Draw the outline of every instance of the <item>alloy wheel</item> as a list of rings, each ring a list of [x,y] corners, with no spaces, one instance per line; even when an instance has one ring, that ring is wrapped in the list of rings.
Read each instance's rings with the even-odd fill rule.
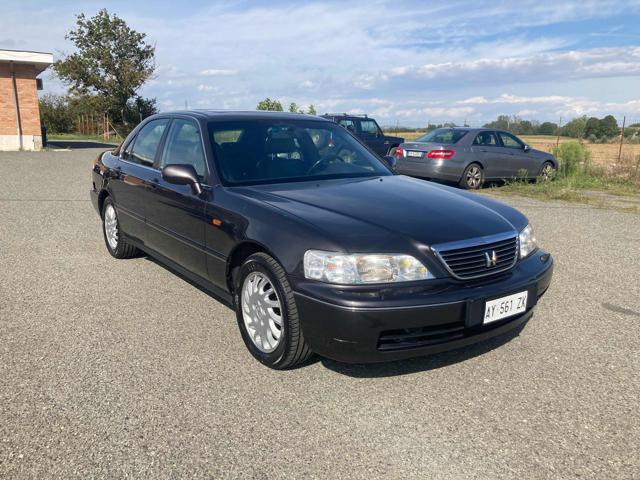
[[[481,183],[482,177],[482,173],[479,167],[473,166],[467,170],[466,180],[467,184],[470,188],[475,189],[479,187]]]
[[[550,164],[546,164],[543,168],[541,174],[542,180],[544,181],[548,181],[552,179],[554,175],[555,171],[554,167]]]
[[[241,298],[242,315],[247,332],[253,344],[261,351],[265,353],[272,353],[279,346],[283,333],[283,325],[282,310],[280,300],[273,285],[267,276],[260,272],[252,272],[245,279],[242,287]]]
[[[106,238],[110,248],[115,251],[118,246],[118,224],[116,212],[114,207],[109,203],[105,209],[104,218],[104,226]]]

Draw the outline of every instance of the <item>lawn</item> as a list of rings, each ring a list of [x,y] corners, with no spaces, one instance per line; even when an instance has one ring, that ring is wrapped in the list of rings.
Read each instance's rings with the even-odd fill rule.
[[[108,143],[119,144],[124,139],[118,135],[114,136],[112,135],[109,140],[105,140],[102,135],[84,135],[72,133],[67,134],[51,134],[47,135],[47,140],[50,141],[92,141],[102,143]]]

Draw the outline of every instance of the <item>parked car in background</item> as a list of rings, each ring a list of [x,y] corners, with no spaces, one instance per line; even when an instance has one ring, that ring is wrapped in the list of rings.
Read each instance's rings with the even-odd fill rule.
[[[398,146],[404,142],[404,138],[400,137],[386,135],[382,130],[374,119],[364,115],[351,115],[345,113],[341,114],[324,114],[322,117],[330,120],[340,125],[357,137],[378,155],[382,157],[394,155]]]
[[[400,359],[462,347],[513,330],[530,320],[535,305],[550,285],[553,268],[551,255],[539,249],[528,219],[518,211],[497,201],[440,185],[394,174],[385,163],[340,126],[322,118],[290,113],[186,111],[155,115],[142,122],[117,149],[100,154],[93,165],[91,199],[101,218],[107,251],[115,258],[127,258],[144,251],[235,309],[239,330],[247,348],[256,359],[272,368],[285,369],[306,361],[314,352],[340,361],[369,362]],[[200,311],[204,318],[210,315],[204,307]]]
[[[481,128],[438,128],[412,141],[401,144],[395,151],[396,162],[395,169],[398,173],[419,177],[457,182],[460,187],[467,189],[479,189],[486,180],[504,180],[514,178],[521,178],[549,180],[555,173],[557,166],[556,160],[552,154],[531,148],[519,138],[507,131]]]

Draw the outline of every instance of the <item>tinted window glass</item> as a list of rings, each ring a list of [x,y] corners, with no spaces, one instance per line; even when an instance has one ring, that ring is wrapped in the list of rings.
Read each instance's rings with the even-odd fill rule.
[[[362,133],[376,135],[378,132],[378,128],[376,122],[372,120],[361,120],[360,123]]]
[[[422,136],[417,138],[414,142],[432,143],[455,144],[467,133],[467,130],[451,128],[440,128],[427,133]]]
[[[500,137],[504,146],[508,148],[523,149],[524,145],[521,141],[514,136],[510,134],[503,132],[499,132]]]
[[[153,166],[155,156],[161,139],[168,122],[168,119],[158,119],[150,122],[141,129],[133,142],[132,150],[127,158],[130,161],[148,166]]]
[[[495,132],[484,131],[486,132],[481,132],[476,136],[474,140],[473,145],[491,146],[500,146],[496,136]]]
[[[197,124],[189,120],[179,119],[174,119],[170,127],[160,164],[161,167],[171,164],[188,164],[194,167],[201,181],[203,181],[206,175],[206,168],[205,157],[199,130]]]
[[[237,122],[212,122],[208,125],[218,171],[225,183],[234,184],[273,183],[291,181],[303,181],[336,178],[349,178],[388,175],[392,174],[377,157],[371,153],[340,126],[327,122],[297,121],[242,121]]]

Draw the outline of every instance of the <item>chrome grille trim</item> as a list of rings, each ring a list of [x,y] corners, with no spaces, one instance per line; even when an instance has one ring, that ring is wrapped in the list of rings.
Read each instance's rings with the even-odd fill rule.
[[[474,238],[467,240],[440,244],[431,246],[431,250],[450,274],[457,279],[466,280],[484,277],[506,271],[512,268],[517,261],[519,253],[518,234],[512,231],[494,235]],[[495,251],[498,257],[496,266],[487,267],[485,257],[486,251]]]

